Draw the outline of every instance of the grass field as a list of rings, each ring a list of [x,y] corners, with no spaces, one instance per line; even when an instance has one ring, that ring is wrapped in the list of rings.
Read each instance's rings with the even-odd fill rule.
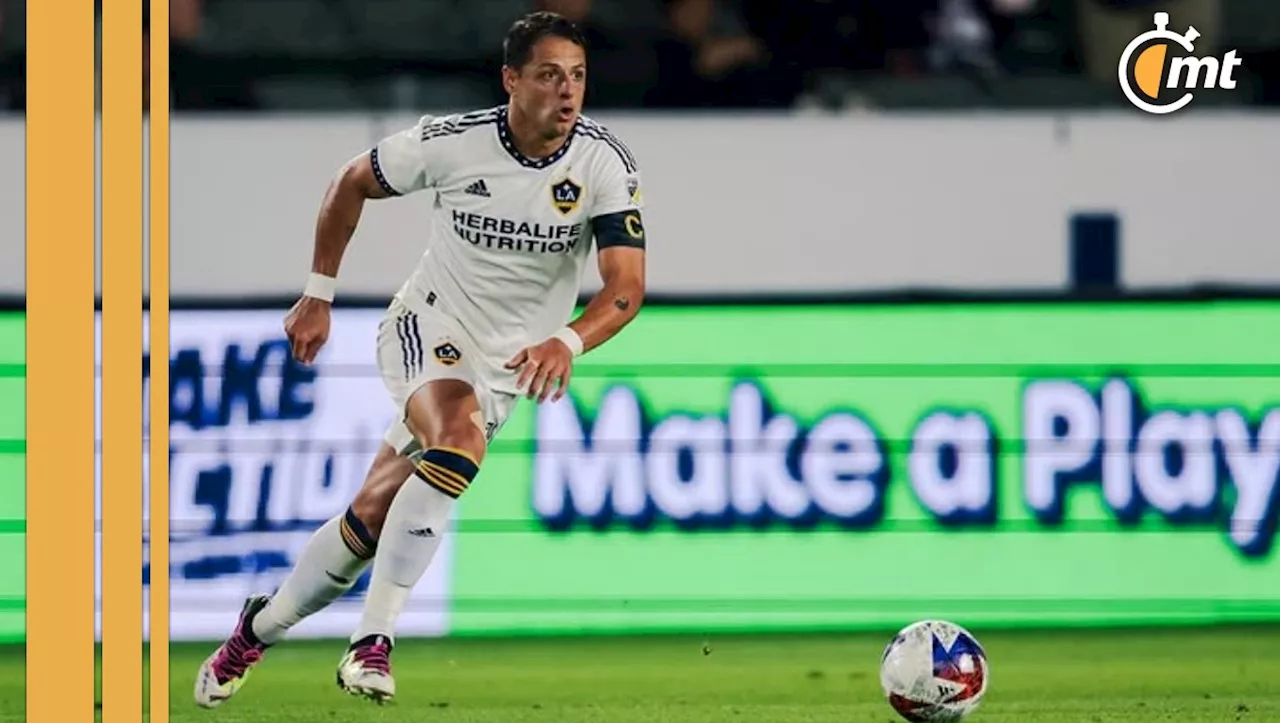
[[[641,723],[890,723],[897,719],[880,697],[876,666],[886,636],[690,637],[488,640],[404,640],[394,656],[400,697],[381,707],[345,696],[333,684],[334,665],[343,645],[339,642],[290,642],[273,649],[238,696],[214,712],[196,708],[190,698],[192,674],[210,646],[175,646],[172,651],[170,720],[176,723],[313,723],[317,721],[359,721],[363,723],[534,723],[636,722]],[[992,660],[992,686],[982,709],[970,720],[1009,723],[1123,723],[1141,721],[1280,721],[1280,627],[1253,627],[1206,630],[1013,632],[978,632]],[[0,652],[0,722],[23,721],[21,649]]]

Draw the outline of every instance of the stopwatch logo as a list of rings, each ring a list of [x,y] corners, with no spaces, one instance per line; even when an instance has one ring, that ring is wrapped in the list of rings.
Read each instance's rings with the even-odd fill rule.
[[[1200,37],[1200,32],[1190,25],[1184,36],[1167,30],[1170,20],[1168,12],[1156,12],[1154,16],[1155,30],[1144,33],[1133,39],[1124,50],[1118,65],[1120,87],[1128,100],[1137,107],[1151,114],[1168,114],[1184,108],[1193,101],[1194,93],[1186,92],[1175,98],[1177,90],[1209,89],[1218,88],[1230,90],[1237,86],[1232,71],[1241,64],[1234,49],[1221,58],[1194,56],[1194,41]]]

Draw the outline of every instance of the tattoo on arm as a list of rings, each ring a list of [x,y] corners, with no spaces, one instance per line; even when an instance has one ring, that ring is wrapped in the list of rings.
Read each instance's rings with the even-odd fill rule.
[[[615,307],[622,311],[628,310],[630,305],[630,301],[625,297],[615,297],[614,302]]]

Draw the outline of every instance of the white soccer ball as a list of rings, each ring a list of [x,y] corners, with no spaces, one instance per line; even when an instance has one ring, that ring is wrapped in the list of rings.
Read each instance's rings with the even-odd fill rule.
[[[880,675],[882,689],[890,705],[905,719],[914,723],[923,722],[954,723],[966,718],[977,709],[988,688],[989,670],[986,653],[975,637],[959,625],[941,620],[926,620],[914,623],[901,630],[886,647],[882,657]]]

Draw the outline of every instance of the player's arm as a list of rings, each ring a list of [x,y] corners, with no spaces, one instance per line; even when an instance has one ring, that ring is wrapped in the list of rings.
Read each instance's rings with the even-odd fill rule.
[[[439,148],[439,144],[429,145],[423,136],[431,118],[424,117],[413,127],[383,139],[374,148],[357,156],[342,167],[331,181],[322,202],[316,225],[312,273],[331,278],[336,278],[344,252],[357,227],[366,201],[410,194],[432,185],[431,166],[439,166],[439,159],[430,159],[427,152]]]
[[[384,184],[379,182],[374,163],[374,153],[370,151],[361,154],[344,165],[330,182],[322,201],[316,224],[311,273],[336,279],[345,250],[356,230],[367,200],[388,198],[394,195]]]
[[[340,266],[347,247],[356,230],[366,202],[411,193],[429,187],[433,182],[429,170],[434,165],[429,157],[424,126],[430,120],[424,117],[416,126],[382,140],[372,149],[347,162],[333,177],[322,200],[315,227],[311,271],[301,298],[286,316],[285,327],[295,358],[304,363],[311,363],[327,339],[329,328],[329,308],[335,293]]]
[[[591,299],[583,313],[551,338],[539,345],[523,349],[505,365],[509,369],[520,369],[516,384],[531,398],[559,400],[567,390],[571,374],[572,358],[601,345],[621,331],[638,314],[645,292],[645,262],[644,233],[638,208],[621,214],[610,214],[594,220],[598,249],[598,260],[603,286]],[[619,230],[627,240],[623,242],[620,237],[608,229]]]
[[[597,218],[593,221],[598,247],[598,265],[603,284],[601,289],[592,297],[581,316],[569,324],[582,340],[584,353],[603,344],[613,337],[635,318],[643,302],[645,290],[645,262],[644,231],[639,210],[629,210]]]

